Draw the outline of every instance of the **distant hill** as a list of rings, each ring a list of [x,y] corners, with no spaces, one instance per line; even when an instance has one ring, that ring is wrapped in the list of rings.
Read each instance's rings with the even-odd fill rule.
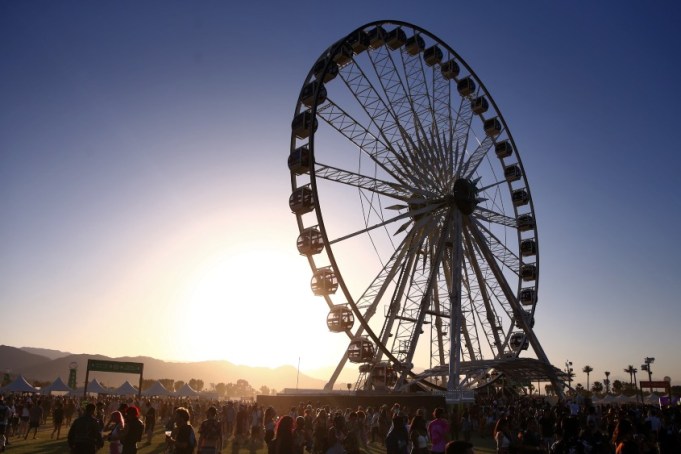
[[[18,348],[0,345],[0,370],[9,370],[12,377],[22,373],[28,380],[52,381],[58,377],[67,382],[69,374],[69,366],[73,361],[78,365],[77,372],[79,386],[84,384],[88,359],[94,359],[144,363],[144,379],[170,379],[188,381],[193,378],[203,380],[205,389],[211,388],[211,383],[235,383],[241,379],[246,380],[255,389],[265,386],[277,390],[288,388],[295,388],[297,383],[300,388],[322,389],[326,381],[310,377],[302,373],[298,377],[298,370],[292,366],[285,366],[274,368],[238,366],[227,361],[179,362],[168,362],[148,357],[121,357],[113,358],[101,355],[73,354],[52,350],[32,348],[31,351],[43,351],[57,358],[40,355]],[[90,372],[89,379],[96,378],[108,387],[118,386],[127,380],[134,384],[139,383],[139,376],[130,374]],[[61,352],[66,356],[59,356]]]
[[[3,345],[0,345],[0,370],[3,372],[8,369],[12,371],[22,370],[33,366],[38,365],[51,360],[48,357],[24,351],[20,349]]]
[[[72,354],[68,352],[64,352],[57,350],[41,348],[25,347],[21,347],[20,349],[27,352],[39,355],[46,357],[50,359],[56,359],[67,356]]]

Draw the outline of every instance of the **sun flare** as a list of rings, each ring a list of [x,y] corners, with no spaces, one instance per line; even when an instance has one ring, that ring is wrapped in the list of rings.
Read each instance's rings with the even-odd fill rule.
[[[213,359],[223,359],[242,365],[274,367],[282,365],[298,365],[307,369],[335,365],[347,344],[346,340],[338,337],[334,340],[325,323],[328,309],[323,301],[312,294],[309,285],[311,272],[305,260],[288,249],[244,248],[233,248],[208,257],[196,270],[188,281],[183,299],[184,303],[190,310],[178,315],[177,324],[185,330],[185,343],[179,347],[178,356],[194,361]],[[314,341],[321,338],[323,342]]]

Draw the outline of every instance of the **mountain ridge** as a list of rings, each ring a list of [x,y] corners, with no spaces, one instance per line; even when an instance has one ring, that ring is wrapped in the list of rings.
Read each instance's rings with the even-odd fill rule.
[[[195,362],[171,362],[143,356],[110,357],[98,354],[77,354],[33,347],[25,347],[19,348],[0,344],[0,367],[14,377],[20,374],[30,381],[50,382],[59,377],[66,382],[69,376],[70,364],[74,363],[77,367],[77,381],[80,387],[84,383],[86,375],[88,380],[97,379],[107,386],[121,386],[126,380],[136,385],[139,381],[139,375],[119,373],[86,371],[88,359],[92,359],[127,362],[140,362],[144,364],[143,378],[156,380],[165,379],[181,380],[187,382],[191,379],[203,380],[205,389],[211,389],[211,384],[224,383],[235,383],[239,380],[246,380],[253,388],[258,389],[263,386],[276,390],[288,388],[322,389],[326,381],[300,373],[294,366],[282,366],[275,368],[242,366],[223,360],[214,360]]]

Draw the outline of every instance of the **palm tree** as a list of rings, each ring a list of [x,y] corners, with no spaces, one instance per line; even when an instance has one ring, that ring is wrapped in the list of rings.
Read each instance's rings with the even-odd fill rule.
[[[606,378],[604,381],[604,383],[606,387],[606,393],[607,395],[610,391],[610,381],[609,379],[610,373],[609,371],[605,371],[605,374]]]
[[[597,381],[595,381],[592,386],[592,391],[595,393],[601,393],[603,390],[603,385],[601,382]]]
[[[630,384],[632,384],[634,383],[634,379],[633,378],[635,375],[637,371],[637,369],[632,365],[628,365],[628,366],[624,371],[630,375]]]
[[[587,380],[586,389],[589,390],[589,374],[594,370],[590,365],[586,365],[582,370],[587,376]]]

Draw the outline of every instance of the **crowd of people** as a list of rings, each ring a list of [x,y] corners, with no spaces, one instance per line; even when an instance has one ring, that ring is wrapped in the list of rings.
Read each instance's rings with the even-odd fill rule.
[[[12,443],[38,437],[38,429],[50,422],[51,426],[40,433],[55,439],[65,438],[71,452],[91,454],[106,446],[110,454],[134,454],[142,444],[150,444],[158,423],[165,428],[165,452],[177,454],[214,454],[224,450],[231,441],[233,453],[246,446],[252,452],[266,447],[268,454],[359,454],[371,447],[385,450],[389,454],[471,454],[474,449],[472,441],[488,438],[499,454],[531,453],[564,454],[658,454],[681,453],[681,412],[678,407],[663,408],[641,405],[595,406],[588,400],[571,400],[552,404],[538,398],[482,397],[474,404],[443,408],[407,408],[395,403],[372,407],[336,408],[309,401],[290,408],[264,407],[254,402],[175,398],[138,399],[111,396],[90,400],[71,397],[39,396],[0,396],[0,451]]]

